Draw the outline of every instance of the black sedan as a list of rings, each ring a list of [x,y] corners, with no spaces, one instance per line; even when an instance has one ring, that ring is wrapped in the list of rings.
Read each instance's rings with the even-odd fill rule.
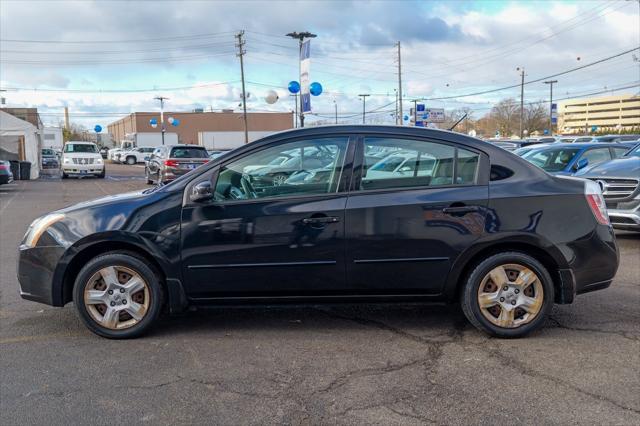
[[[73,301],[83,322],[91,331],[108,338],[135,337],[148,330],[165,308],[172,314],[203,305],[255,303],[390,302],[459,302],[471,324],[494,336],[520,337],[542,326],[554,303],[571,303],[578,294],[609,287],[618,268],[618,250],[600,189],[594,181],[556,177],[499,148],[460,134],[429,129],[387,126],[328,126],[281,132],[237,149],[165,185],[79,204],[40,217],[31,224],[19,249],[19,279],[22,298],[60,307]],[[324,164],[317,178],[253,187],[250,172],[276,158],[307,150],[322,153]],[[406,167],[380,172],[366,166],[365,153],[413,153]]]

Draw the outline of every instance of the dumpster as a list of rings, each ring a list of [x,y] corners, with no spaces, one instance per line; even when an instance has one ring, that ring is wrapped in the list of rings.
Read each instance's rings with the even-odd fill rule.
[[[27,161],[21,161],[20,164],[20,173],[19,175],[21,180],[30,180],[30,177],[31,163]]]
[[[10,161],[10,168],[14,178],[14,180],[19,180],[20,178],[20,162],[18,161]]]

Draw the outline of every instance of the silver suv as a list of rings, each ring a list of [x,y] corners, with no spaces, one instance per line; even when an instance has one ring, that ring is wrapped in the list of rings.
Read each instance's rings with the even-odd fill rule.
[[[584,170],[574,176],[596,181],[601,187],[611,222],[614,228],[640,232],[640,144],[637,144],[621,158],[609,161]]]

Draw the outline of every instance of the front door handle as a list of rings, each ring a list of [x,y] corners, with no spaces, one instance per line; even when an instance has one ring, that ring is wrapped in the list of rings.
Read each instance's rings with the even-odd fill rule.
[[[331,216],[322,216],[320,217],[314,217],[306,218],[302,219],[302,223],[305,224],[319,224],[336,223],[340,221],[339,217]]]
[[[455,206],[451,207],[447,207],[442,209],[442,212],[449,215],[463,215],[465,214],[479,211],[479,207],[477,206]]]

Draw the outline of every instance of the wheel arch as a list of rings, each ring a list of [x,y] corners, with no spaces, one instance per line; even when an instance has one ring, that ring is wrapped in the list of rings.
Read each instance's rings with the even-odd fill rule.
[[[73,289],[77,275],[85,264],[91,259],[102,254],[113,252],[127,252],[144,260],[157,274],[164,292],[166,301],[171,312],[178,312],[186,308],[186,296],[180,280],[171,273],[171,269],[168,263],[146,246],[133,238],[128,239],[124,236],[110,233],[105,233],[102,238],[87,242],[79,241],[67,250],[68,255],[63,257],[56,271],[54,282],[59,283],[59,288],[54,290],[54,295],[60,298],[60,306],[72,301]]]
[[[473,250],[464,253],[454,264],[449,275],[445,292],[448,300],[453,301],[458,300],[461,291],[468,277],[478,263],[492,255],[509,251],[514,252],[519,252],[531,256],[541,263],[547,270],[552,279],[555,292],[555,303],[569,303],[573,300],[566,300],[566,293],[562,299],[563,291],[563,282],[560,272],[561,269],[568,268],[564,260],[558,258],[559,253],[550,253],[550,251],[542,246],[531,241],[519,240],[515,240],[502,240],[480,246]]]

